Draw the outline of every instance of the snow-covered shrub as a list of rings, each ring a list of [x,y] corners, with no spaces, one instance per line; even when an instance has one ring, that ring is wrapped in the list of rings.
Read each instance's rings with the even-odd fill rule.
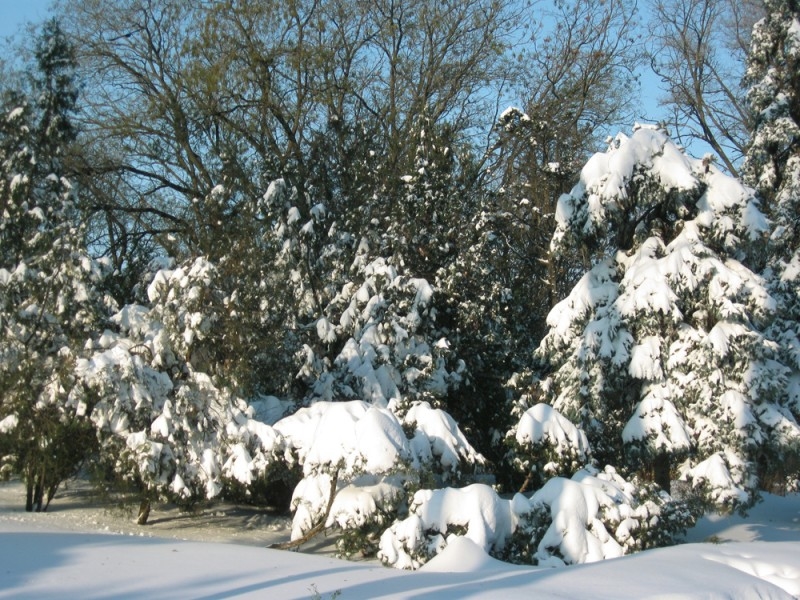
[[[556,566],[596,561],[670,543],[692,523],[693,518],[687,507],[651,485],[642,486],[635,480],[626,482],[611,466],[602,471],[588,467],[578,472],[570,479],[555,476],[529,498],[519,494],[510,499],[502,499],[488,486],[476,484],[460,489],[419,490],[414,496],[407,518],[394,523],[381,537],[379,556],[383,562],[397,568],[416,569],[440,552],[457,536],[468,537],[490,555],[509,562]]]
[[[546,404],[539,403],[522,413],[517,423],[507,434],[506,442],[510,447],[510,458],[515,468],[526,477],[526,489],[537,489],[553,476],[570,476],[590,462],[591,450],[585,433],[553,408]]]
[[[420,476],[456,479],[468,467],[482,464],[483,458],[473,450],[452,420],[446,414],[425,404],[413,406],[403,422],[391,411],[362,401],[328,402],[320,401],[277,422],[274,427],[284,440],[295,461],[302,466],[303,478],[295,489],[292,501],[293,519],[292,540],[300,539],[321,524],[326,528],[335,526],[343,532],[339,547],[342,554],[374,551],[378,536],[386,525],[394,519],[407,498],[408,490],[420,487]]]
[[[639,127],[631,137],[618,135],[607,152],[593,156],[582,170],[580,182],[559,200],[552,251],[557,253],[564,244],[581,244],[595,256],[594,264],[569,295],[548,314],[549,331],[536,353],[549,375],[540,385],[546,401],[586,432],[596,461],[644,473],[667,490],[680,462],[689,456],[698,463],[721,451],[736,453],[744,470],[736,485],[755,491],[757,463],[800,440],[800,427],[792,414],[786,393],[788,373],[777,344],[766,335],[777,306],[762,278],[746,267],[748,249],[758,245],[768,226],[751,191],[707,162],[689,158],[659,130]]]
[[[250,417],[253,410],[223,387],[217,386],[207,374],[194,370],[190,364],[177,359],[169,337],[156,312],[141,306],[129,305],[111,319],[119,326],[120,333],[106,331],[95,343],[95,352],[90,358],[77,361],[76,373],[83,383],[86,396],[92,399],[91,418],[101,442],[101,456],[119,477],[135,484],[147,498],[163,496],[180,503],[192,503],[201,498],[213,498],[221,493],[227,481],[246,487],[265,477],[269,467],[282,459],[282,439],[270,426]]]
[[[408,518],[393,524],[381,537],[378,557],[386,564],[403,569],[416,569],[445,548],[453,536],[466,536],[489,554],[500,554],[516,529],[521,517],[530,511],[530,504],[524,496],[517,494],[510,500],[501,499],[492,488],[484,484],[473,484],[464,488],[424,489],[416,492],[410,505]]]
[[[692,524],[693,517],[683,504],[673,500],[665,493],[647,485],[641,486],[635,481],[626,481],[610,466],[601,471],[588,467],[574,475],[571,479],[553,478],[531,497],[531,505],[535,507],[547,507],[550,514],[550,524],[542,537],[535,542],[536,550],[533,556],[537,564],[544,565],[576,564],[616,557],[646,548],[674,542],[674,538]]]

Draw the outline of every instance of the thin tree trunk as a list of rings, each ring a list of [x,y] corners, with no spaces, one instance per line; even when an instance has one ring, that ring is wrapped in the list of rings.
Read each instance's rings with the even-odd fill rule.
[[[671,483],[671,477],[670,458],[667,453],[660,453],[655,459],[653,465],[653,479],[665,492],[670,493]]]
[[[42,468],[37,477],[35,482],[33,504],[36,512],[41,512],[43,507],[44,497],[44,468]]]
[[[534,475],[534,471],[530,470],[525,480],[519,490],[518,493],[523,493],[527,490],[531,483],[533,479]]]
[[[33,489],[34,485],[32,475],[31,477],[30,473],[26,479],[26,501],[25,508],[26,512],[33,512]]]
[[[137,520],[137,525],[146,525],[148,520],[151,508],[151,502],[149,496],[142,499],[140,505]]]
[[[47,492],[46,498],[46,502],[43,508],[43,512],[46,512],[60,485],[61,484],[57,483],[56,484],[49,486]]]

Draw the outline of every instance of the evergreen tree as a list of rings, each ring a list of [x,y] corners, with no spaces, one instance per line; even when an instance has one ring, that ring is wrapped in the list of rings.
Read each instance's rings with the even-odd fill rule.
[[[800,413],[800,219],[800,78],[800,3],[792,0],[766,0],[766,17],[754,27],[749,57],[746,80],[750,85],[749,98],[756,120],[754,133],[746,156],[744,170],[747,181],[755,188],[773,222],[765,262],[765,276],[770,284],[770,291],[778,303],[777,318],[769,331],[770,336],[780,344],[782,361],[791,368],[786,407],[797,417]],[[795,457],[780,455],[781,460],[762,464],[762,473],[777,485],[785,485],[787,476],[796,476],[800,465]]]
[[[595,458],[604,463],[639,470],[666,489],[677,475],[690,479],[715,504],[730,506],[748,502],[759,485],[758,466],[773,467],[800,437],[800,428],[785,403],[786,367],[782,364],[778,346],[764,334],[774,317],[775,304],[762,279],[742,264],[768,227],[749,190],[719,171],[709,160],[691,160],[660,131],[642,128],[629,138],[620,134],[606,153],[595,155],[582,170],[580,182],[559,201],[552,251],[557,254],[566,245],[583,244],[594,256],[594,266],[547,318],[550,330],[537,351],[548,375],[539,386],[555,408],[586,431]]]
[[[83,229],[74,191],[67,175],[65,158],[76,135],[70,120],[78,99],[73,77],[75,65],[72,51],[55,20],[46,24],[36,48],[37,69],[31,92],[32,101],[19,93],[8,92],[4,99],[0,127],[0,357],[0,386],[4,391],[0,403],[0,453],[4,474],[18,473],[26,483],[26,510],[44,510],[61,482],[73,473],[92,445],[93,435],[86,419],[87,404],[73,389],[72,365],[83,344],[100,320],[101,298],[96,286],[102,274],[97,264],[90,259],[83,244]]]

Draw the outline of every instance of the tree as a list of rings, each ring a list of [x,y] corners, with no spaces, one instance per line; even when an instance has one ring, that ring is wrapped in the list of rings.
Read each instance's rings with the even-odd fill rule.
[[[79,44],[92,101],[83,114],[84,177],[97,211],[96,238],[121,271],[119,296],[129,303],[136,276],[124,276],[124,270],[143,270],[147,253],[165,253],[181,262],[203,255],[227,277],[224,287],[249,300],[239,315],[267,314],[281,359],[271,368],[249,364],[251,390],[284,394],[292,384],[292,368],[283,368],[313,335],[313,325],[349,278],[347,271],[359,255],[362,237],[369,238],[371,257],[403,260],[413,276],[433,276],[457,248],[436,238],[457,232],[472,204],[460,206],[460,189],[444,195],[442,186],[474,176],[467,156],[494,83],[502,78],[502,60],[514,23],[512,5],[484,0],[465,2],[326,2],[204,3],[131,0],[121,3],[76,0],[68,3],[70,30]],[[431,225],[421,241],[416,225],[429,221]],[[242,351],[232,361],[245,361],[256,353]],[[265,333],[261,323],[250,323],[248,329]],[[429,176],[418,173],[427,161]]]
[[[659,130],[641,128],[630,137],[619,135],[605,154],[597,154],[584,166],[579,184],[558,202],[558,227],[552,240],[552,252],[580,243],[594,256],[592,268],[547,318],[550,330],[537,351],[545,376],[538,387],[554,408],[584,429],[598,463],[638,470],[666,490],[678,474],[706,492],[705,499],[727,507],[749,502],[759,485],[759,465],[791,456],[800,432],[785,395],[788,370],[780,361],[779,347],[765,334],[775,316],[775,305],[762,279],[745,266],[749,249],[757,246],[768,225],[750,191],[706,161],[691,160]]]
[[[778,302],[778,317],[770,331],[772,338],[778,341],[782,350],[782,359],[791,369],[788,407],[796,417],[800,412],[800,294],[800,228],[797,221],[800,208],[800,75],[800,5],[796,2],[767,1],[766,16],[754,29],[748,61],[747,80],[750,86],[748,97],[755,119],[755,126],[743,168],[746,179],[756,190],[773,222],[765,259],[765,275],[770,283],[770,290]],[[773,473],[776,485],[782,486],[798,467],[796,462],[785,461]],[[764,468],[764,477],[770,473]]]
[[[164,264],[153,276],[147,290],[150,306],[127,305],[110,319],[115,327],[93,340],[93,354],[76,362],[75,372],[83,395],[92,407],[89,415],[100,444],[99,462],[122,481],[131,483],[141,496],[138,524],[146,524],[153,499],[167,498],[181,505],[190,505],[204,498],[213,499],[230,488],[244,488],[244,497],[251,497],[259,482],[269,481],[270,470],[278,463],[278,436],[269,425],[257,420],[245,401],[236,394],[235,369],[223,370],[223,357],[215,350],[224,344],[225,318],[236,310],[226,310],[236,302],[220,288],[217,268],[202,257],[176,268]]]
[[[298,195],[297,207],[307,219],[311,208],[322,201],[337,216],[379,194],[392,204],[391,194],[381,194],[382,187],[400,188],[400,178],[413,163],[416,143],[412,130],[423,111],[436,123],[450,122],[461,139],[477,124],[479,94],[501,75],[497,69],[513,21],[508,6],[484,0],[445,3],[420,0],[414,4],[377,1],[361,3],[332,0],[324,2],[221,3],[209,6],[183,2],[129,0],[122,4],[78,0],[66,3],[71,30],[78,40],[93,96],[86,113],[87,143],[113,144],[102,169],[125,173],[127,182],[145,199],[140,208],[157,233],[176,233],[184,245],[209,255],[215,248],[201,237],[216,234],[217,221],[232,222],[245,203],[254,201],[273,179],[283,178]],[[385,164],[379,179],[363,195],[352,195],[360,164],[370,150],[380,154]],[[192,200],[206,197],[216,184],[225,184],[230,193],[225,205],[212,212]],[[375,141],[371,147],[352,139],[364,126]],[[120,213],[137,209],[119,205]]]
[[[61,482],[75,472],[93,446],[93,434],[86,418],[88,407],[75,392],[72,366],[86,339],[102,321],[103,298],[97,288],[103,272],[86,251],[75,192],[66,174],[65,160],[76,134],[71,119],[76,107],[77,93],[74,82],[74,54],[57,21],[49,21],[44,27],[35,51],[36,67],[29,99],[22,93],[6,92],[0,124],[0,291],[0,376],[4,393],[0,402],[0,440],[3,474],[19,474],[26,483],[26,510],[45,510]]]
[[[661,102],[668,112],[667,123],[680,143],[689,145],[697,141],[707,143],[732,175],[737,176],[753,124],[753,117],[746,98],[746,89],[741,84],[753,26],[763,13],[763,0],[655,0],[651,6],[651,66],[664,85],[665,94]]]

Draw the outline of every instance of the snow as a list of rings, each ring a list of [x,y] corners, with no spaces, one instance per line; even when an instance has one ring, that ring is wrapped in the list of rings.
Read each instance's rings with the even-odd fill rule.
[[[539,403],[527,410],[521,417],[513,431],[518,444],[529,444],[550,443],[558,452],[565,452],[573,448],[582,458],[589,454],[589,443],[585,433],[577,428],[574,424],[547,404]]]
[[[17,427],[18,423],[18,418],[15,414],[11,414],[6,417],[0,421],[0,433],[4,434],[13,431]]]
[[[734,453],[725,451],[716,453],[693,467],[686,465],[682,469],[681,478],[690,481],[694,487],[707,486],[714,501],[722,505],[738,502],[745,502],[747,498],[747,493],[734,478],[735,473],[741,469],[741,461]]]
[[[298,454],[306,477],[322,471],[339,468],[344,473],[353,473],[363,469],[375,473],[383,473],[393,468],[397,463],[411,458],[410,449],[400,423],[392,413],[385,409],[372,406],[362,401],[344,402],[319,402],[277,422],[274,428],[285,437]]]
[[[587,485],[583,482],[557,477],[548,481],[545,486],[535,493],[531,501],[534,505],[540,503],[550,506],[553,520],[541,541],[537,553],[539,564],[558,566],[566,564],[595,562],[607,558],[616,558],[622,556],[624,551],[617,541],[610,536],[601,522],[597,519],[601,504],[609,503],[601,489],[594,485]]]
[[[315,597],[330,598],[339,591],[342,599],[460,598],[487,599],[503,596],[569,600],[589,598],[623,600],[644,598],[719,599],[787,599],[800,595],[800,496],[769,496],[752,510],[750,517],[709,515],[686,535],[690,543],[595,563],[556,569],[509,565],[488,557],[478,544],[465,537],[457,538],[416,573],[382,567],[376,562],[348,562],[331,558],[318,548],[314,554],[273,550],[262,547],[286,535],[286,522],[277,516],[272,523],[254,511],[241,519],[235,509],[218,507],[197,517],[175,513],[146,528],[134,526],[132,519],[83,499],[64,508],[72,491],[59,492],[49,513],[27,514],[19,507],[24,491],[20,483],[0,483],[0,598],[187,598],[257,598],[290,599]]]
[[[450,542],[460,536],[448,533],[452,526],[464,529],[463,536],[471,540],[486,553],[493,549],[503,549],[507,538],[515,531],[519,517],[518,510],[528,511],[530,505],[523,499],[504,500],[497,495],[492,488],[484,484],[473,484],[464,488],[448,488],[433,490],[420,490],[415,493],[409,510],[411,514],[407,519],[397,522],[383,533],[381,539],[379,557],[388,564],[400,569],[417,569],[425,563],[429,553],[439,554]]]
[[[649,445],[654,449],[687,450],[691,447],[691,433],[673,404],[669,399],[669,392],[667,386],[656,386],[648,392],[644,398],[637,406],[632,416],[624,427],[622,435],[623,441],[627,443],[639,440],[648,440]]]

